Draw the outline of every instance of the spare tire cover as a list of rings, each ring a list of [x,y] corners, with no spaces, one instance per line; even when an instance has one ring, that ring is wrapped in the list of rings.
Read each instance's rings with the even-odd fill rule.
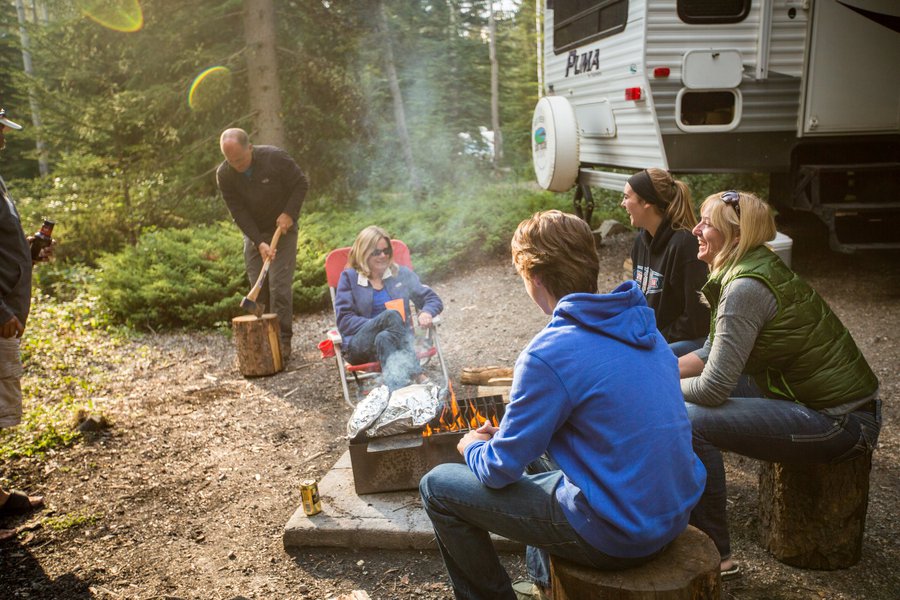
[[[559,192],[568,191],[576,183],[579,167],[579,146],[578,129],[574,109],[566,98],[558,96],[545,96],[537,102],[532,121],[532,155],[534,168],[538,183],[544,189]]]

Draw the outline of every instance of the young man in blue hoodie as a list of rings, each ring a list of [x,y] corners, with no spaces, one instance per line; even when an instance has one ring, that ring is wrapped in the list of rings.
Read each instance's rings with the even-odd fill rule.
[[[609,294],[596,294],[599,263],[591,231],[580,218],[557,211],[540,212],[519,225],[511,243],[513,262],[530,297],[552,320],[530,343],[516,361],[509,405],[498,428],[488,424],[466,434],[457,445],[467,464],[440,464],[421,480],[420,491],[457,599],[515,599],[511,584],[490,540],[491,532],[596,569],[624,569],[652,560],[684,530],[705,485],[705,469],[692,451],[690,426],[681,393],[677,362],[657,328],[653,314],[636,283],[628,281]],[[533,560],[539,553],[529,552],[529,571],[539,586],[550,585],[545,562]],[[528,474],[544,454],[553,470]]]

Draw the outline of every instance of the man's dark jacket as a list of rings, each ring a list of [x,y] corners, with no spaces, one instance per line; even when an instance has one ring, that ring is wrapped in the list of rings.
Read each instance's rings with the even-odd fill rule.
[[[0,241],[0,324],[8,322],[14,315],[24,326],[30,309],[32,268],[30,249],[22,227],[19,215],[9,195],[4,181],[0,177]]]
[[[276,227],[276,219],[283,212],[296,221],[309,186],[307,177],[292,158],[285,151],[273,146],[253,146],[250,176],[236,171],[225,161],[218,167],[216,175],[219,189],[234,220],[243,233],[258,246],[263,242],[269,243]]]

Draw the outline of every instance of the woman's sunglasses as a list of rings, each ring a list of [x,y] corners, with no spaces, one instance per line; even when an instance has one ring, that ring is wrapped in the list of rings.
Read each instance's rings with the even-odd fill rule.
[[[740,217],[740,194],[733,190],[722,192],[720,197],[725,204],[732,207],[739,219]]]
[[[383,255],[388,256],[388,257],[392,256],[392,247],[387,248],[382,250],[382,249],[377,248],[372,251],[370,256],[375,257],[379,257]]]

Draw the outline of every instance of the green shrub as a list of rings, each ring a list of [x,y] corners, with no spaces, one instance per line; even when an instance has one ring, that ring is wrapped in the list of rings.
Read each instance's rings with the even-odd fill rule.
[[[155,329],[169,327],[204,328],[229,319],[238,313],[240,299],[247,291],[242,255],[242,237],[233,224],[221,222],[209,226],[186,229],[155,231],[142,235],[136,246],[124,248],[120,253],[103,256],[99,262],[100,268],[94,290],[114,319],[133,327]]]
[[[51,450],[70,445],[81,436],[74,426],[74,416],[79,412],[95,410],[94,399],[112,370],[110,366],[129,359],[121,350],[126,335],[123,330],[110,326],[108,318],[95,298],[82,292],[70,300],[62,301],[38,293],[34,296],[26,330],[21,345],[25,375],[22,379],[23,405],[22,423],[17,427],[0,430],[0,461],[23,456],[41,456]]]
[[[376,223],[410,246],[415,270],[427,281],[465,267],[508,253],[509,240],[517,224],[538,210],[553,208],[572,212],[572,193],[554,194],[541,190],[531,182],[495,181],[488,184],[470,182],[467,186],[431,195],[427,200],[416,200],[409,194],[387,193],[368,197],[353,211],[323,197],[307,202],[297,224],[299,229],[296,273],[293,286],[295,312],[321,309],[330,305],[324,269],[325,256],[333,249],[350,245],[363,227]],[[239,300],[249,289],[242,260],[242,235],[233,223],[224,221],[211,225],[178,230],[153,231],[142,235],[136,246],[102,257],[96,281],[90,286],[116,321],[138,328],[207,328],[225,324],[240,313]],[[624,219],[617,192],[596,191],[593,226],[608,218]],[[59,285],[49,271],[45,279]]]

